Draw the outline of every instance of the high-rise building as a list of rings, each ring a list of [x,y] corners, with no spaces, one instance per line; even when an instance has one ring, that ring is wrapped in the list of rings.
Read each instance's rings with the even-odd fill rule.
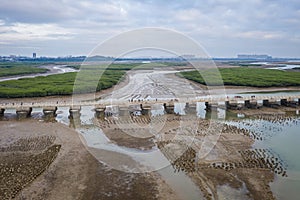
[[[31,57],[36,58],[36,53],[33,53],[33,56]]]
[[[267,55],[263,54],[262,55],[252,54],[239,54],[237,57],[240,59],[262,59],[260,60],[272,59],[272,56]]]

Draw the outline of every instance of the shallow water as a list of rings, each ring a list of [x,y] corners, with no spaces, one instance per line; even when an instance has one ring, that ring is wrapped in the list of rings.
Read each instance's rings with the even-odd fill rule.
[[[246,128],[258,134],[262,137],[262,140],[256,140],[253,146],[255,148],[266,149],[281,160],[283,165],[286,169],[288,177],[283,177],[280,175],[276,175],[274,183],[270,183],[274,195],[279,199],[298,199],[300,184],[300,161],[298,152],[300,152],[300,145],[298,144],[300,140],[300,116],[297,116],[295,112],[293,118],[285,118],[272,120],[256,119],[249,119],[245,118],[237,121],[232,121],[228,120],[225,122],[242,128]],[[78,129],[90,146],[102,149],[116,152],[128,155],[140,163],[148,166],[151,164],[155,167],[155,164],[164,163],[166,167],[158,171],[171,187],[184,199],[199,199],[202,195],[193,182],[183,173],[175,173],[168,161],[162,154],[158,154],[159,150],[156,148],[146,151],[118,146],[118,145],[110,143],[109,140],[99,128],[91,128],[93,117],[93,112],[91,107],[83,107],[81,114],[81,123],[87,125],[86,127],[83,126]],[[67,117],[68,111],[66,108],[63,112],[60,108],[61,114],[58,114],[57,119],[64,123],[68,121]],[[202,105],[198,105],[197,108],[198,117],[202,118],[209,117],[205,112]],[[225,114],[223,110],[219,110],[221,117],[230,115],[238,120],[237,114],[229,113]],[[185,114],[183,110],[185,105],[179,105],[175,107],[177,113]],[[228,190],[227,186],[220,186],[219,190],[221,197],[223,192]],[[230,194],[235,195],[236,198],[243,193],[239,191],[231,191]],[[145,155],[150,152],[155,152],[157,153],[145,159]]]
[[[175,172],[172,166],[169,161],[159,150],[156,146],[149,150],[141,150],[133,148],[128,148],[123,146],[119,146],[111,142],[99,127],[95,126],[93,122],[94,118],[94,114],[93,107],[89,106],[84,106],[81,110],[81,114],[79,124],[77,124],[76,129],[83,137],[88,147],[93,147],[99,149],[115,152],[128,156],[139,163],[146,166],[150,171],[154,169],[158,172],[167,183],[176,193],[181,199],[188,199],[193,200],[204,199],[204,198],[200,190],[190,178],[183,172]],[[56,121],[69,125],[70,125],[70,121],[68,118],[68,108],[64,107],[59,107],[57,113]],[[124,164],[120,164],[120,166],[110,166],[116,168],[114,169],[124,170],[125,161]],[[128,173],[132,170],[135,172],[135,170],[127,168]],[[177,111],[182,112],[180,109]],[[106,164],[110,165],[109,163]]]
[[[300,116],[295,113],[290,117],[284,118],[275,118],[271,120],[259,119],[252,119],[244,118],[237,121],[237,114],[232,113],[219,109],[218,117],[222,118],[226,115],[226,123],[230,123],[242,128],[247,128],[261,136],[262,140],[256,140],[252,148],[268,149],[271,153],[277,157],[283,162],[283,166],[286,168],[288,177],[283,177],[277,174],[274,182],[270,184],[274,195],[279,199],[298,199],[300,188],[300,161],[299,157],[300,147],[299,143],[300,139]],[[150,150],[141,150],[123,147],[110,143],[108,138],[101,132],[100,128],[93,125],[94,112],[92,111],[93,107],[87,106],[82,106],[81,115],[79,122],[81,127],[78,130],[90,145],[99,148],[129,155],[135,160],[143,164],[149,164],[145,160],[141,159],[145,153],[153,152],[157,152],[157,147]],[[168,163],[166,168],[158,171],[165,179],[183,199],[196,199],[202,196],[200,191],[190,179],[183,173],[175,173],[170,164]],[[58,107],[56,120],[61,123],[71,126],[69,117],[69,107]],[[211,116],[205,112],[203,103],[197,103],[196,112],[199,118],[210,118]],[[159,164],[163,159],[163,162],[169,162],[162,154],[157,157],[158,153],[150,159],[156,160]],[[42,118],[42,109],[33,109],[33,117],[37,119]],[[176,113],[185,114],[184,108],[184,104],[178,104],[175,108]],[[163,108],[159,107],[157,113],[153,110],[152,115],[158,115],[163,114]],[[15,109],[7,109],[4,114],[15,113]],[[225,185],[219,187],[221,193],[228,190]],[[231,121],[232,117],[236,120]]]
[[[281,160],[283,165],[286,169],[288,177],[284,177],[280,175],[275,175],[275,181],[270,184],[272,191],[277,199],[281,199],[298,200],[300,192],[300,159],[299,157],[300,147],[299,143],[300,139],[300,116],[294,115],[296,116],[285,118],[281,118],[270,120],[258,119],[245,119],[238,122],[229,122],[229,124],[235,125],[239,127],[248,129],[262,136],[262,140],[256,140],[252,148],[268,149],[270,152]]]
[[[288,177],[284,177],[278,176],[275,182],[270,185],[275,195],[280,199],[295,199],[293,200],[299,199],[300,181],[300,159],[299,157],[300,147],[299,143],[300,139],[300,120],[298,117],[297,123],[298,124],[294,123],[290,126],[285,126],[280,133],[271,138],[263,144],[272,149],[280,155],[288,165],[287,168]]]

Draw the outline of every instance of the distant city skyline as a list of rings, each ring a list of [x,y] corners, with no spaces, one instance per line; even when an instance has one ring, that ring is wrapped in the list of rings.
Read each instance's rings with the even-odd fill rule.
[[[71,55],[78,56],[82,55],[87,56],[99,44],[112,37],[125,31],[147,27],[156,27],[169,29],[180,32],[193,39],[203,47],[211,57],[235,57],[239,54],[266,54],[275,57],[300,57],[300,4],[298,0],[278,0],[274,1],[266,0],[251,0],[242,2],[237,0],[214,0],[210,1],[192,0],[181,1],[177,0],[170,1],[148,0],[141,1],[125,0],[114,1],[108,0],[75,1],[67,0],[46,0],[42,1],[32,0],[25,1],[19,0],[2,0],[0,10],[0,55],[21,55],[32,57],[34,52],[38,56],[64,56]]]

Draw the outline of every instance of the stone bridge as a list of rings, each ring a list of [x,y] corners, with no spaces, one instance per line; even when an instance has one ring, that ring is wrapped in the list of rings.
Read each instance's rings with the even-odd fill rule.
[[[66,101],[46,102],[38,103],[34,102],[14,103],[0,103],[0,116],[3,116],[6,109],[15,109],[17,116],[21,118],[30,116],[33,108],[42,108],[45,116],[55,116],[58,107],[69,107],[69,112],[71,117],[74,117],[80,113],[81,106],[93,106],[97,117],[103,117],[106,115],[111,115],[115,113],[121,114],[128,113],[130,107],[132,112],[137,111],[144,115],[150,112],[152,105],[163,105],[164,109],[167,114],[173,114],[175,104],[180,103],[185,103],[190,108],[196,109],[196,104],[199,102],[205,103],[206,109],[207,111],[216,110],[217,108],[230,109],[256,109],[263,106],[276,108],[282,106],[297,107],[300,103],[300,95],[280,96],[273,95],[271,96],[252,96],[242,95],[233,97],[225,96],[210,96],[191,98],[155,99],[139,100],[117,100],[117,99],[93,101]]]

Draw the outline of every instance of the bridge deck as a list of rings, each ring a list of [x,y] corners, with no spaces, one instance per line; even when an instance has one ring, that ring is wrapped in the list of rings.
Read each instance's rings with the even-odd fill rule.
[[[130,105],[134,105],[141,104],[146,105],[161,104],[173,102],[174,103],[195,103],[200,102],[217,103],[229,101],[235,101],[240,102],[250,100],[267,100],[278,101],[282,99],[287,99],[288,101],[292,101],[295,99],[300,99],[300,95],[291,95],[289,96],[258,96],[254,97],[248,96],[230,97],[226,96],[210,96],[191,98],[173,98],[165,99],[167,98],[162,99],[140,100],[130,101],[113,99],[111,100],[87,101],[75,102],[77,101],[67,101],[45,102],[39,103],[35,102],[29,103],[30,102],[18,103],[0,103],[0,108],[4,109],[15,108],[15,109],[32,107],[36,108],[53,107],[67,107],[90,106],[96,106],[94,107],[104,106],[117,105],[123,107],[129,107]]]

